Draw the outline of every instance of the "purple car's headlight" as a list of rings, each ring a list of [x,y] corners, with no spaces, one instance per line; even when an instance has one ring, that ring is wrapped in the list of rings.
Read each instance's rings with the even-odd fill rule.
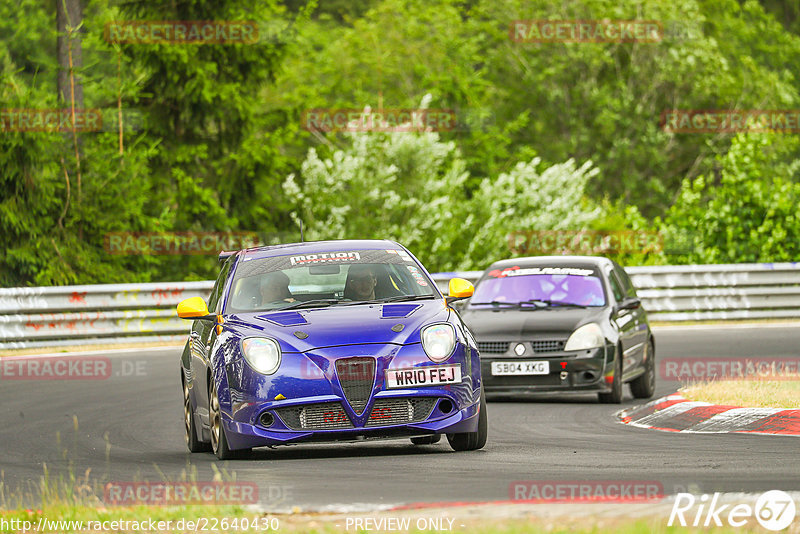
[[[422,346],[429,359],[437,363],[445,361],[453,352],[455,345],[455,332],[451,324],[440,323],[428,326],[422,329],[421,334]]]
[[[266,338],[253,337],[242,340],[242,351],[246,360],[253,369],[259,373],[267,375],[272,374],[277,371],[281,360],[281,352],[278,344],[274,339]]]

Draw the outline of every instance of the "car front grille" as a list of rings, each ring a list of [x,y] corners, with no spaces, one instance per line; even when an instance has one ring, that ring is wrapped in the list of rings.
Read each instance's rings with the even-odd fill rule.
[[[561,340],[536,340],[531,342],[532,347],[535,353],[557,352],[562,351],[565,345],[565,341]]]
[[[354,429],[355,427],[339,402],[328,402],[280,408],[275,411],[288,428],[295,431],[316,430],[339,430]],[[419,397],[417,398],[389,399],[379,399],[375,401],[372,410],[365,426],[372,427],[414,423],[426,420],[431,414],[438,399],[429,397]]]
[[[509,346],[509,342],[484,342],[478,341],[477,344],[479,352],[502,354],[507,352]]]
[[[339,402],[328,402],[298,406],[279,408],[275,411],[290,430],[319,430],[352,429],[354,426]]]
[[[419,397],[421,398],[385,399],[379,399],[375,401],[371,413],[365,426],[369,427],[411,423],[423,421],[428,418],[434,407],[436,399],[428,397]]]
[[[532,340],[530,343],[534,353],[538,353],[559,352],[564,350],[565,340]],[[504,341],[500,342],[496,341],[485,342],[477,342],[479,352],[489,354],[505,354],[508,350],[512,342],[508,341]]]
[[[375,379],[375,359],[366,357],[342,358],[336,361],[336,372],[345,397],[355,413],[358,415],[362,414],[372,393]]]

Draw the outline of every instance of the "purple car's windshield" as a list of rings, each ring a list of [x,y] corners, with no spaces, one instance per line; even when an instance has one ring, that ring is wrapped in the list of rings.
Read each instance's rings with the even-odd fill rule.
[[[234,313],[299,308],[307,304],[333,305],[380,301],[398,301],[436,297],[435,287],[417,262],[404,250],[392,249],[388,250],[347,250],[330,252],[246,258],[237,266],[225,312]]]
[[[470,302],[470,306],[475,306],[504,303],[508,304],[529,303],[557,304],[583,306],[603,306],[606,302],[605,294],[599,274],[591,269],[555,267],[540,267],[528,268],[512,267],[507,269],[490,271],[487,276],[478,285]]]

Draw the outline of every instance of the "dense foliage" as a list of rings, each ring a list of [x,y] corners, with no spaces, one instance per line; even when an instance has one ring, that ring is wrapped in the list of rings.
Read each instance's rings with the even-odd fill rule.
[[[540,231],[660,232],[664,250],[610,250],[623,263],[797,261],[799,253],[800,146],[794,133],[670,133],[661,128],[661,113],[669,109],[800,109],[800,11],[773,0],[641,0],[634,3],[580,0],[555,4],[546,0],[369,0],[317,2],[305,0],[196,0],[112,2],[83,1],[83,21],[76,31],[82,43],[83,66],[72,74],[83,87],[84,107],[104,110],[102,131],[52,132],[18,131],[0,126],[0,285],[9,286],[212,278],[218,265],[212,255],[113,254],[106,245],[109,233],[206,232],[256,231],[264,242],[297,238],[301,220],[308,239],[386,237],[405,243],[431,270],[474,269],[512,253],[509,236],[515,232]],[[46,0],[14,0],[0,4],[0,109],[70,109],[57,93],[56,23],[53,3]],[[458,116],[458,127],[439,132],[319,132],[304,127],[304,112],[317,108],[367,108],[448,108]],[[509,38],[511,21],[535,19],[659,20],[665,30],[662,41],[653,43],[521,43]],[[225,44],[118,44],[105,39],[107,23],[123,21],[257,21],[261,30],[258,42]]]
[[[718,263],[796,261],[800,255],[800,242],[797,238],[800,234],[800,183],[792,179],[800,169],[800,159],[786,165],[786,159],[773,144],[773,137],[766,135],[736,136],[728,152],[716,159],[718,164],[713,175],[704,175],[692,180],[686,179],[682,185],[678,199],[668,212],[664,228],[671,240],[682,244],[679,261],[691,263]]]

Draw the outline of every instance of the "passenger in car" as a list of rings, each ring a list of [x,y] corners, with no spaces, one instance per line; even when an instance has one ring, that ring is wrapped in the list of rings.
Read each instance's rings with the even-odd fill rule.
[[[569,282],[569,296],[568,301],[585,306],[601,306],[605,304],[605,299],[598,278],[585,278],[572,277]]]

